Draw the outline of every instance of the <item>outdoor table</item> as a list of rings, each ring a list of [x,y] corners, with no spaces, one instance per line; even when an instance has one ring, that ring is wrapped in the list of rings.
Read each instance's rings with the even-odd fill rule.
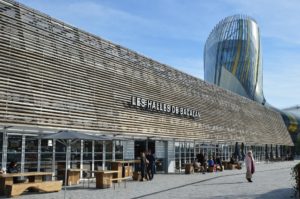
[[[52,172],[26,172],[22,173],[14,173],[0,174],[0,194],[3,195],[5,194],[6,186],[8,185],[12,185],[14,184],[13,179],[15,177],[27,177],[29,182],[42,182],[44,176],[52,176]]]
[[[79,184],[80,180],[80,173],[81,171],[85,171],[88,169],[67,169],[67,181],[66,185],[68,186],[75,185]],[[59,171],[58,172],[60,173],[61,179],[65,174],[65,169],[59,169]],[[65,179],[64,176],[63,179]]]
[[[68,186],[72,185],[76,185],[79,184],[80,180],[80,172],[82,171],[86,171],[86,169],[68,169],[67,172],[67,184]]]
[[[96,188],[102,188],[100,189],[107,188],[108,188],[112,186],[112,182],[113,174],[117,174],[119,172],[116,170],[103,170],[101,171],[93,171],[95,175],[96,179]]]
[[[119,161],[107,161],[111,163],[111,168],[112,170],[116,170],[119,172],[115,174],[114,173],[114,178],[119,178],[131,176],[133,175],[133,167],[129,164],[133,164],[140,163],[140,160],[123,160]],[[124,170],[123,172],[123,168],[124,166]]]

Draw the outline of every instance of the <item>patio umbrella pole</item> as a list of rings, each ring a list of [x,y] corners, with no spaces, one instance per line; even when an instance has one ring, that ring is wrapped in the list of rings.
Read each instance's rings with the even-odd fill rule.
[[[66,148],[65,176],[64,195],[64,199],[66,199],[66,194],[67,188],[66,190],[67,182],[67,170],[69,165],[68,164],[68,160],[71,159],[71,145],[77,141],[80,140],[103,140],[101,141],[108,140],[112,140],[114,139],[104,136],[98,136],[81,133],[73,131],[63,131],[63,130],[53,134],[44,136],[40,139],[55,139],[59,142],[63,144]]]
[[[65,170],[65,175],[64,188],[64,199],[66,198],[66,193],[67,179],[67,155],[66,153],[66,157]]]

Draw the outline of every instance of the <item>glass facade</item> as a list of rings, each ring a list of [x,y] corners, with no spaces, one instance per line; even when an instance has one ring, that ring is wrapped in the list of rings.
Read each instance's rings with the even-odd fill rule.
[[[175,147],[175,172],[184,172],[185,164],[189,163],[193,163],[193,161],[197,159],[197,154],[203,153],[206,158],[219,157],[223,161],[229,161],[234,154],[235,150],[235,143],[211,143],[201,142],[177,141],[174,143]],[[259,145],[244,145],[244,156],[248,150],[252,150],[254,158],[257,162],[265,161],[266,160],[271,160],[280,158],[284,159],[290,153],[289,149],[283,150],[285,146],[280,146],[276,145],[272,147],[269,145],[265,146]],[[241,148],[243,144],[239,143],[238,144],[240,151],[239,161],[244,161]],[[266,153],[268,153],[268,157],[266,159]]]
[[[262,89],[262,64],[260,48],[259,28],[256,22],[248,16],[236,15],[234,16],[228,17],[221,21],[213,30],[206,41],[204,55],[204,75],[205,81],[212,83],[251,99],[264,104],[265,102]]]
[[[7,153],[7,162],[18,162],[16,163],[20,164],[22,160],[22,135],[16,135],[10,134],[12,135],[8,135]]]
[[[11,133],[4,137],[2,132],[0,141],[4,144],[0,148],[2,160],[6,155],[2,153],[7,150],[7,161],[2,161],[1,168],[5,168],[11,161],[17,161],[21,170],[25,172],[32,171],[41,171],[52,172],[59,179],[63,179],[66,159],[66,147],[57,140],[41,140],[35,135],[22,135]],[[205,154],[206,158],[213,157],[219,157],[223,160],[229,160],[235,150],[235,143],[217,142],[189,141],[165,141],[158,140],[151,141],[156,160],[156,173],[175,172],[179,173],[184,172],[185,164],[194,162],[200,153]],[[134,153],[134,145],[128,146],[135,142],[122,140],[104,141],[87,141],[79,140],[71,145],[70,168],[78,169],[82,168],[86,170],[92,171],[96,170],[109,169],[111,165],[111,161],[118,160],[126,160],[126,154]],[[284,159],[291,153],[290,147],[278,145],[245,145],[245,151],[252,150],[256,161],[261,161],[281,158]],[[243,161],[242,156],[240,156],[240,161]],[[174,165],[169,163],[174,161]],[[84,176],[85,172],[80,175]],[[241,147],[241,143],[237,144]],[[149,139],[148,148],[150,142]]]
[[[300,115],[279,110],[267,104],[263,94],[263,83],[262,62],[260,38],[260,33],[259,28],[255,20],[247,16],[239,15],[234,15],[221,20],[211,32],[205,44],[204,57],[204,79],[208,82],[219,86],[265,105],[281,114],[289,132],[292,133],[300,132]],[[297,135],[292,135],[292,138],[295,142]]]

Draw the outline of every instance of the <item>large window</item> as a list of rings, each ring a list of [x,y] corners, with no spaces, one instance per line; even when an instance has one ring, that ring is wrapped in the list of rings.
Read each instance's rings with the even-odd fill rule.
[[[64,180],[65,171],[66,165],[66,155],[67,147],[62,143],[58,141],[56,141],[55,144],[55,162],[56,170],[57,180]]]
[[[115,143],[115,159],[118,160],[123,160],[123,142],[118,140],[116,140]]]
[[[179,142],[175,142],[175,171],[179,171],[180,169],[180,144]]]
[[[186,159],[185,152],[186,152],[185,143],[184,142],[180,142],[180,147],[181,159],[181,163],[180,168],[185,168]]]
[[[92,141],[84,141],[83,144],[83,168],[88,170],[92,170],[92,143],[93,145]]]
[[[103,145],[104,141],[95,141],[94,144],[94,166],[95,170],[100,170],[104,168],[102,166],[103,162]]]
[[[66,153],[66,146],[58,141],[56,141],[55,152],[56,169],[61,171],[63,172],[61,173],[65,172],[61,170],[64,170],[65,169]]]
[[[106,161],[112,161],[112,147],[113,149],[112,141],[105,141],[106,149]]]
[[[8,139],[7,154],[7,162],[8,164],[13,161],[18,163],[19,165],[21,161],[22,145],[22,136],[18,135],[8,135]]]
[[[194,161],[196,157],[195,150],[195,146],[193,142],[191,142],[190,145],[190,156],[191,160],[189,161],[193,162]]]
[[[202,152],[201,149],[201,145],[200,147],[199,143],[194,144],[194,142],[175,142],[175,170],[180,172],[181,171],[185,168],[185,164],[187,163],[191,163],[195,160],[196,154],[198,154]]]
[[[41,140],[41,171],[50,172],[52,171],[53,152],[53,140]]]
[[[79,140],[74,143],[72,143],[71,148],[71,157],[70,168],[80,168],[80,162],[81,146],[81,141]]]
[[[37,171],[38,161],[38,139],[35,137],[28,137],[27,135],[25,142],[25,163],[24,167],[25,171]]]

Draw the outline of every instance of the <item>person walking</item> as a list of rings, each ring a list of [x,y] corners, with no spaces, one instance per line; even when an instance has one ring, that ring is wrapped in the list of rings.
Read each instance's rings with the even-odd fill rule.
[[[246,171],[247,169],[246,174],[246,179],[249,181],[247,182],[252,182],[252,175],[254,174],[255,170],[255,164],[254,159],[252,153],[252,151],[248,151],[247,155],[245,159]]]

